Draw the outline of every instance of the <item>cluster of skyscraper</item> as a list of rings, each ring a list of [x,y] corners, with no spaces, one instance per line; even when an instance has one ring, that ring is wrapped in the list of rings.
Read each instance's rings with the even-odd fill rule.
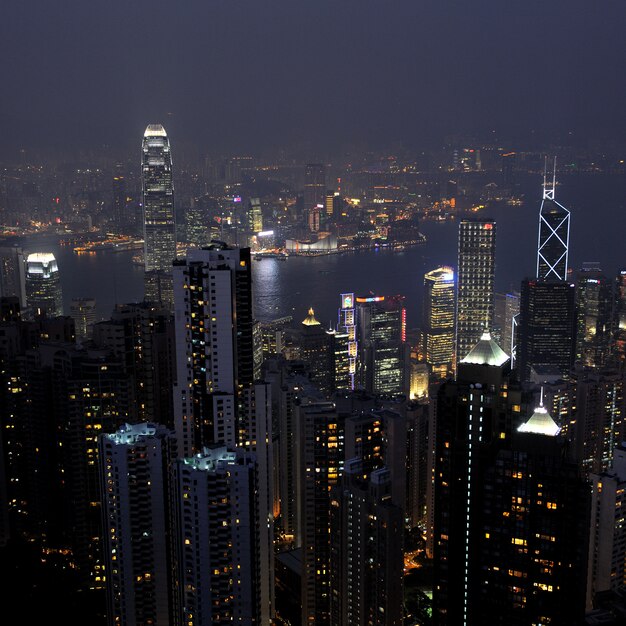
[[[569,211],[555,201],[555,181],[545,185],[540,214],[536,277],[523,280],[519,294],[495,295],[496,222],[487,218],[459,222],[458,267],[439,267],[425,274],[422,329],[412,351],[409,345],[403,296],[341,293],[336,327],[324,329],[311,308],[299,328],[290,328],[290,318],[261,323],[254,318],[251,251],[217,241],[177,258],[170,145],[162,125],[149,125],[142,146],[146,295],[144,303],[120,305],[108,321],[79,323],[93,303],[76,301],[74,317],[63,317],[58,269],[52,254],[32,254],[24,265],[16,248],[0,255],[0,403],[3,482],[0,491],[0,541],[19,535],[78,572],[85,588],[106,589],[108,623],[198,626],[225,622],[400,626],[411,619],[403,608],[404,554],[408,532],[418,528],[434,565],[432,617],[436,624],[579,624],[605,591],[621,594],[625,587],[626,532],[621,508],[626,484],[623,363],[626,358],[626,271],[610,282],[595,264],[587,264],[572,283],[568,271]],[[324,207],[320,166],[310,165],[304,197],[312,232]],[[261,228],[260,204],[250,201],[250,228]],[[23,319],[26,304],[42,313]]]

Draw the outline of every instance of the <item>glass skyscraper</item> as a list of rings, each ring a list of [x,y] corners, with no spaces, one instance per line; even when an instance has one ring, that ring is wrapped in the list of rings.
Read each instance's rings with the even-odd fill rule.
[[[49,317],[63,316],[63,307],[62,292],[59,271],[56,259],[52,253],[32,253],[27,257],[26,268],[26,287],[27,303],[33,315],[45,313]]]
[[[424,344],[426,360],[435,376],[439,378],[446,378],[453,370],[454,340],[455,292],[454,271],[449,267],[440,267],[425,274],[424,281]]]
[[[171,273],[172,262],[176,256],[176,237],[172,174],[172,161],[169,140],[162,124],[149,124],[144,134],[142,146],[142,195],[144,218],[144,241],[145,271],[149,272],[154,270]]]
[[[460,224],[459,231],[457,283],[456,356],[457,363],[464,358],[479,340],[486,328],[490,330],[493,323],[494,313],[495,250],[496,232],[496,223],[492,220],[463,220]]]

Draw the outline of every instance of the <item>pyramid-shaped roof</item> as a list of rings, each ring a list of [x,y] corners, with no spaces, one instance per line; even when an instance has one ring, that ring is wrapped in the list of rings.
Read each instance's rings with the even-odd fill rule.
[[[495,366],[501,366],[510,358],[491,337],[490,332],[486,330],[482,335],[479,341],[461,361],[464,364],[477,364]]]
[[[306,318],[302,321],[302,324],[306,326],[311,326],[320,325],[320,323],[315,317],[313,308],[311,307],[308,312],[308,314]]]
[[[542,403],[536,408],[533,414],[528,421],[517,428],[518,432],[539,434],[543,435],[552,436],[558,435],[561,429],[552,418]]]

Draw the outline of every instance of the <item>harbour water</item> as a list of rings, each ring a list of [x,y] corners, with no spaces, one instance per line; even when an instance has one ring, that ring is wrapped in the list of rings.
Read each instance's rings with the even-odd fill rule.
[[[421,292],[424,273],[442,264],[456,265],[458,220],[443,222],[423,221],[420,228],[427,238],[427,243],[398,251],[374,250],[311,258],[290,257],[286,262],[269,258],[253,261],[254,293],[257,319],[266,320],[292,314],[296,320],[304,319],[309,307],[313,307],[320,322],[325,325],[336,323],[340,294],[346,292],[384,295],[403,294],[406,298],[408,328],[419,325],[421,314]],[[556,198],[572,211],[569,266],[576,270],[586,261],[599,261],[606,274],[613,275],[626,263],[626,181],[624,175],[590,174],[573,174],[562,176]],[[101,252],[89,255],[76,255],[70,246],[59,246],[56,237],[25,238],[22,244],[28,251],[53,251],[57,257],[61,274],[66,312],[73,297],[96,297],[98,319],[105,319],[109,316],[115,304],[140,300],[143,295],[143,268],[132,264],[133,252]],[[497,222],[496,291],[517,290],[523,277],[533,275],[535,270],[538,217],[541,194],[540,179],[534,176],[527,185],[525,202],[521,206],[499,205],[476,214],[481,217],[493,217]]]

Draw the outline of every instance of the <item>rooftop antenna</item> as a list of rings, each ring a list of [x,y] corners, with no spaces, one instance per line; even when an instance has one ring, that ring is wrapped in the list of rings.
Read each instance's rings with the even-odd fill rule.
[[[543,199],[547,199],[554,200],[555,196],[556,180],[556,156],[554,157],[553,176],[552,182],[551,186],[548,185],[547,174],[547,154],[544,158],[544,168],[543,191]]]
[[[543,408],[543,400],[544,388],[542,384],[540,391],[540,405],[539,403],[540,408]]]

